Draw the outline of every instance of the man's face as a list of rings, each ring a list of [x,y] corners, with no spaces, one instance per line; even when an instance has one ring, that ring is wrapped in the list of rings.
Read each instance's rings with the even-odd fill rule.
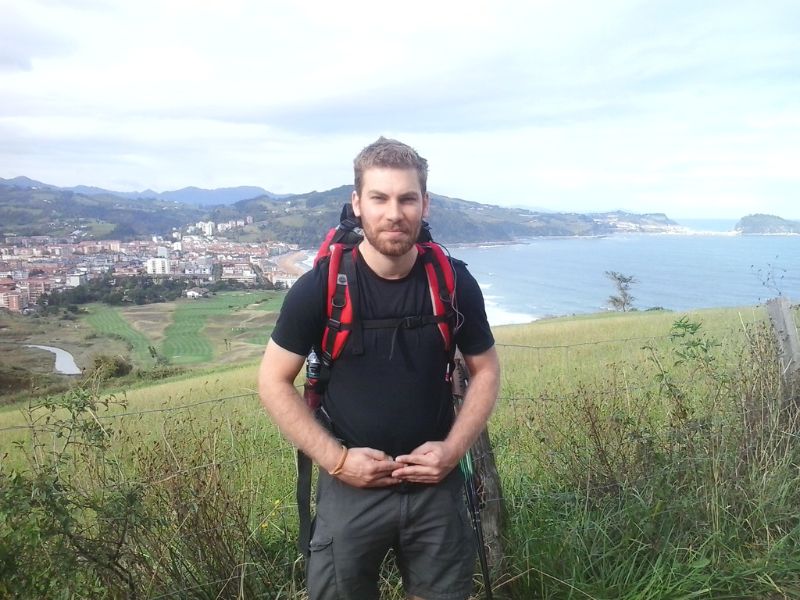
[[[374,168],[364,171],[361,193],[353,192],[352,203],[355,214],[361,218],[366,241],[381,254],[393,257],[400,257],[409,252],[414,245],[420,232],[422,219],[428,215],[429,200],[428,195],[422,193],[417,172],[413,169]]]

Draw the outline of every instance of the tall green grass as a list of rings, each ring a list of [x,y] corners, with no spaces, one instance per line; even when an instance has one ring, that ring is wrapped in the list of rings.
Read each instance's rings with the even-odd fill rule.
[[[503,498],[484,498],[488,502],[505,502],[506,559],[496,580],[496,597],[565,599],[800,598],[800,461],[798,416],[785,402],[773,344],[762,310],[747,309],[678,314],[651,312],[546,321],[495,330],[503,366],[501,397],[490,428],[503,486]],[[256,363],[248,366],[102,397],[88,389],[52,400],[26,414],[30,426],[2,470],[0,537],[8,549],[0,588],[46,597],[68,594],[96,597],[187,598],[303,598],[302,566],[293,547],[296,531],[293,452],[263,414],[254,391]],[[390,568],[383,582],[384,598],[403,597]]]
[[[800,493],[797,413],[782,402],[781,380],[771,337],[760,312],[742,315],[738,326],[714,312],[676,320],[669,330],[647,330],[659,317],[637,315],[609,320],[643,319],[639,332],[650,334],[617,348],[604,342],[595,346],[594,370],[575,368],[575,361],[584,361],[583,338],[576,333],[567,345],[569,352],[550,358],[568,368],[571,376],[556,368],[556,385],[543,385],[538,396],[529,392],[533,378],[496,415],[493,432],[509,516],[509,547],[513,549],[507,587],[515,597],[568,598],[800,598],[800,521],[797,510]],[[530,349],[505,347],[504,364],[539,374],[548,370],[546,355],[513,357],[513,350],[526,354]],[[599,340],[603,326],[595,321],[593,334]]]

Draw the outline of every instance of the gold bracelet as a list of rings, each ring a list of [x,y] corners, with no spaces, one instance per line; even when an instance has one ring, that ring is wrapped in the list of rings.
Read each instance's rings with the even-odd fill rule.
[[[329,472],[330,475],[335,476],[339,475],[342,471],[348,454],[348,448],[342,444],[342,452],[339,460],[336,466],[333,470]]]

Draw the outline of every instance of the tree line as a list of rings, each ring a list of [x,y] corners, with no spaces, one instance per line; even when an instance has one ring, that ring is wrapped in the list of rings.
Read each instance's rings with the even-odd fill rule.
[[[154,277],[147,275],[125,276],[116,276],[112,273],[108,273],[75,287],[61,290],[55,290],[40,297],[37,305],[44,313],[55,312],[88,303],[99,302],[111,305],[134,304],[139,305],[173,301],[183,296],[186,290],[197,285],[194,281],[176,278]],[[218,280],[203,289],[212,293],[222,291],[246,289],[273,289],[271,284],[267,281],[256,286],[229,280]]]

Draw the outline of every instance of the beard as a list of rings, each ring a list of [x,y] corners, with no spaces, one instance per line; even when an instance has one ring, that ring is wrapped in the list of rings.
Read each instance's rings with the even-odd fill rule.
[[[395,228],[387,227],[382,228],[378,227],[374,228],[366,224],[362,224],[364,235],[369,244],[375,248],[381,254],[391,257],[399,257],[408,253],[415,244],[419,235],[421,228],[421,223],[409,226],[401,225]],[[381,236],[381,232],[399,232],[405,233],[404,237],[387,239]]]

